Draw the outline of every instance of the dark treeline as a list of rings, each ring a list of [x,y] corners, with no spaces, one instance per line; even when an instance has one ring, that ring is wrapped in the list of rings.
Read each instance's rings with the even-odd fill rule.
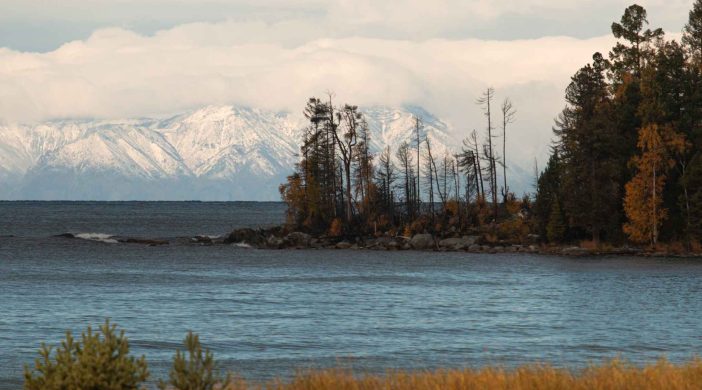
[[[375,154],[370,149],[371,135],[363,114],[353,105],[335,106],[331,94],[324,99],[310,98],[304,112],[310,123],[304,130],[301,157],[295,172],[280,188],[283,200],[288,204],[288,224],[294,228],[318,234],[343,235],[388,234],[408,236],[417,233],[461,232],[495,225],[498,220],[510,219],[530,203],[528,199],[517,199],[509,190],[505,160],[506,136],[516,112],[508,98],[497,105],[494,89],[489,88],[476,102],[485,112],[484,133],[481,137],[475,130],[464,140],[462,149],[456,154],[437,154],[420,117],[415,117],[409,138],[393,149],[389,146]],[[525,219],[520,217],[516,222],[522,235],[529,234]]]
[[[593,54],[593,60],[575,73],[566,91],[567,105],[557,119],[555,129],[556,141],[546,169],[539,177],[537,197],[534,207],[535,226],[542,236],[553,242],[590,239],[596,243],[628,241],[655,246],[660,242],[684,242],[688,250],[700,240],[702,231],[702,33],[702,0],[696,0],[684,30],[681,43],[666,39],[662,29],[649,29],[646,10],[638,5],[628,6],[620,21],[612,24],[612,31],[618,42],[607,57],[599,53]]]
[[[508,98],[499,103],[492,88],[486,90],[475,102],[484,110],[485,121],[465,139],[457,154],[437,156],[420,118],[416,118],[411,137],[393,149],[387,148],[374,155],[370,149],[370,132],[362,114],[355,105],[334,106],[331,95],[324,99],[310,98],[304,111],[310,123],[305,130],[300,162],[280,191],[288,207],[288,225],[314,233],[335,235],[380,234],[409,235],[422,232],[445,235],[476,232],[492,239],[523,241],[531,232],[552,244],[590,240],[593,244],[633,242],[639,244],[681,243],[688,250],[699,247],[702,226],[702,0],[696,0],[680,42],[666,39],[662,30],[648,28],[647,11],[639,5],[628,6],[619,22],[612,23],[612,31],[618,42],[606,56],[595,52],[592,62],[576,72],[565,92],[566,106],[558,116],[554,129],[555,139],[547,166],[538,176],[535,200],[526,195],[518,199],[509,189],[506,149],[510,124],[515,120],[515,110]]]

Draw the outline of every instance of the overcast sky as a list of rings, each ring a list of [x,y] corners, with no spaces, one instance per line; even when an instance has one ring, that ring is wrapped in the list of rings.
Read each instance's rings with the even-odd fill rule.
[[[280,110],[300,111],[306,97],[333,90],[340,100],[360,104],[420,104],[452,124],[460,137],[472,128],[482,129],[482,119],[474,101],[485,87],[495,86],[499,99],[510,95],[519,111],[509,150],[525,171],[535,156],[543,159],[548,148],[553,120],[563,106],[563,92],[571,75],[597,51],[608,52],[613,42],[609,28],[631,2],[618,0],[331,0],[203,0],[2,0],[0,10],[0,121],[34,122],[54,118],[90,117],[109,118],[166,114],[208,104],[238,104]],[[682,29],[693,0],[652,0],[639,2],[648,9],[651,25],[677,35]]]

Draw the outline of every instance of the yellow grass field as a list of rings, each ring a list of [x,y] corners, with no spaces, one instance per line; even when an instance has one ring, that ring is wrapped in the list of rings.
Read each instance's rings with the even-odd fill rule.
[[[530,365],[511,370],[499,368],[486,368],[474,370],[441,370],[429,372],[390,372],[385,375],[357,375],[345,370],[314,371],[301,373],[289,381],[272,381],[264,384],[252,385],[239,380],[228,390],[250,390],[254,389],[277,390],[367,390],[374,389],[397,390],[446,389],[503,389],[507,390],[534,389],[630,389],[634,390],[657,389],[702,389],[702,360],[697,358],[685,364],[675,365],[663,359],[656,363],[643,367],[638,367],[619,360],[615,360],[578,371],[554,368],[548,365]]]

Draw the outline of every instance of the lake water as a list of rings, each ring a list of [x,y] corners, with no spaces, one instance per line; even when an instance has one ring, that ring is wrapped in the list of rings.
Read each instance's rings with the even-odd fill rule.
[[[135,355],[145,354],[154,379],[165,376],[173,354],[188,330],[196,331],[224,368],[240,372],[244,377],[255,380],[291,375],[296,369],[343,366],[362,372],[381,372],[391,368],[475,367],[490,364],[514,365],[543,361],[576,368],[619,355],[638,363],[650,362],[662,356],[680,362],[702,352],[702,261],[629,258],[564,258],[533,255],[352,251],[268,251],[225,246],[200,246],[187,243],[192,235],[221,235],[235,227],[272,225],[282,221],[284,209],[279,203],[22,203],[0,201],[0,388],[17,388],[22,384],[22,365],[35,359],[40,343],[58,344],[67,329],[78,333],[89,324],[98,325],[108,317],[127,331]],[[171,245],[155,247],[109,243],[111,235],[170,239]],[[93,240],[52,237],[67,231]]]

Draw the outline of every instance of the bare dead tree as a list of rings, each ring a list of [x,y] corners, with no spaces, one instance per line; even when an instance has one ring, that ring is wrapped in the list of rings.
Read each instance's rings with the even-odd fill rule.
[[[435,217],[435,213],[434,202],[435,204],[434,196],[435,190],[434,186],[435,170],[432,164],[433,162],[433,157],[431,153],[431,144],[427,141],[426,147],[424,163],[425,169],[425,174],[427,178],[426,184],[425,184],[428,196],[428,201],[430,213],[433,222]]]
[[[404,188],[404,198],[407,214],[410,219],[413,218],[414,208],[413,189],[415,181],[414,174],[412,156],[410,153],[410,147],[406,141],[401,143],[396,153],[400,168],[403,174]]]
[[[416,193],[415,197],[417,202],[416,207],[417,212],[419,212],[421,204],[420,183],[421,172],[420,169],[420,145],[421,141],[420,134],[420,129],[423,125],[421,119],[415,115],[415,125],[416,147],[417,160],[416,187]]]
[[[501,106],[502,119],[503,141],[503,148],[502,159],[503,175],[504,185],[502,191],[503,201],[506,205],[509,191],[507,176],[506,139],[507,128],[508,124],[513,123],[515,119],[516,112],[510,99],[506,97]]]
[[[497,193],[496,189],[497,185],[496,168],[496,160],[493,147],[493,128],[491,114],[492,106],[492,102],[494,98],[495,92],[493,88],[487,88],[480,98],[475,101],[482,108],[487,119],[487,127],[486,129],[488,142],[485,149],[484,154],[486,154],[485,159],[489,165],[487,169],[489,175],[493,208],[493,217],[496,221],[498,212],[497,203]]]
[[[340,153],[344,170],[345,188],[345,214],[347,222],[351,222],[353,216],[351,190],[351,166],[353,158],[353,148],[357,145],[359,128],[363,118],[362,114],[358,110],[358,106],[347,105],[337,114],[339,123],[344,125],[344,132],[341,138],[338,131],[333,133]]]
[[[482,171],[480,163],[481,159],[479,148],[479,145],[477,133],[474,129],[470,137],[470,144],[473,148],[474,153],[473,156],[475,160],[474,166],[477,170],[476,175],[480,186],[479,195],[483,198],[485,198],[484,181],[482,175]]]
[[[390,145],[388,146],[379,154],[379,166],[376,175],[376,180],[377,184],[380,189],[381,200],[386,212],[392,217],[394,214],[394,199],[393,190],[396,180],[395,167],[392,161]]]

